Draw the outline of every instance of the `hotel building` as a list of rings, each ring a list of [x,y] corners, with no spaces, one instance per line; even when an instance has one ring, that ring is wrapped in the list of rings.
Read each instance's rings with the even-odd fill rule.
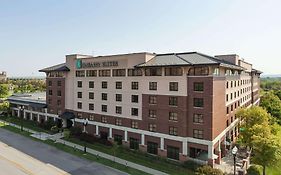
[[[83,119],[88,119],[89,123],[86,129],[88,133],[104,138],[114,140],[132,149],[138,149],[142,151],[180,161],[191,160],[212,165],[220,162],[226,150],[227,145],[234,141],[238,134],[239,119],[235,115],[236,110],[241,107],[248,107],[259,104],[260,71],[253,69],[251,64],[246,62],[237,55],[226,55],[210,56],[197,52],[158,54],[146,53],[136,53],[93,57],[93,56],[75,54],[66,56],[66,62],[58,65],[39,70],[47,74],[46,83],[47,87],[45,108],[37,110],[32,106],[28,112],[35,115],[37,121],[46,120],[49,115],[55,120],[60,120],[65,127],[76,126],[82,127]],[[13,113],[19,115],[19,108],[21,104],[17,103],[12,101]]]

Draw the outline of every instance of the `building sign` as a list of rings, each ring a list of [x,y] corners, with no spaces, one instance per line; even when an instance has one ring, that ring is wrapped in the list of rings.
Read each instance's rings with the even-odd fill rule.
[[[77,69],[86,68],[92,68],[107,67],[113,67],[118,66],[118,61],[112,61],[96,62],[83,62],[81,61],[83,60],[79,59],[77,60],[76,61],[76,67]]]

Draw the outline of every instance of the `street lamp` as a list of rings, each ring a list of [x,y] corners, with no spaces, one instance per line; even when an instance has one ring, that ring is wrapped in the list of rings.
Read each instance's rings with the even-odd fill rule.
[[[236,175],[236,157],[238,150],[238,149],[235,145],[233,149],[232,148],[232,152],[234,159],[234,175]]]
[[[20,121],[21,125],[21,131],[23,131],[23,124],[24,110],[24,106],[21,106],[19,107],[20,111],[21,116],[20,114],[21,118],[20,116],[21,119],[21,123]]]
[[[88,119],[84,119],[83,124],[84,128],[83,132],[86,133],[86,127],[88,124]],[[84,141],[84,153],[86,153],[87,152],[86,147],[86,141]]]

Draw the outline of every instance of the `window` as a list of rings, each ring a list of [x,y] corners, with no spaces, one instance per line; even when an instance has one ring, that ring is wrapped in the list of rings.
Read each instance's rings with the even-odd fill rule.
[[[116,82],[116,89],[122,89],[122,82]]]
[[[170,135],[174,135],[177,136],[178,134],[178,128],[176,127],[169,127],[169,133]]]
[[[146,68],[145,71],[145,76],[162,76],[162,68]]]
[[[138,129],[138,122],[136,121],[132,121],[131,123],[131,127],[137,129]]]
[[[116,118],[115,123],[116,125],[121,126],[122,124],[122,120],[118,118]],[[122,141],[122,140],[121,139],[121,141]]]
[[[106,81],[102,81],[102,89],[107,89],[108,83]]]
[[[178,121],[178,113],[174,112],[169,112],[169,120],[172,121]]]
[[[114,141],[117,142],[118,145],[122,145],[122,138],[123,140],[122,135],[119,135],[115,134],[114,137]],[[117,125],[117,124],[116,123],[116,125]]]
[[[89,118],[90,121],[94,121],[94,115],[90,115]]]
[[[82,103],[81,102],[77,102],[77,107],[78,109],[82,109]]]
[[[97,70],[86,70],[86,76],[89,77],[96,77],[97,75]]]
[[[153,142],[147,142],[147,151],[148,153],[157,155],[158,153],[158,144]]]
[[[149,90],[157,90],[157,82],[149,82]]]
[[[111,75],[111,70],[99,70],[99,77],[110,77]]]
[[[77,83],[77,87],[80,88],[82,88],[82,81],[78,81]]]
[[[194,114],[193,118],[193,122],[197,124],[202,124],[203,122],[203,114]]]
[[[107,112],[107,105],[102,105],[102,112]]]
[[[130,149],[138,150],[139,148],[139,140],[134,138],[130,138]]]
[[[82,98],[82,92],[77,92],[77,98]]]
[[[203,98],[194,98],[193,102],[193,106],[196,107],[204,107],[204,102]]]
[[[194,82],[194,91],[204,91],[204,86],[203,82]]]
[[[57,81],[57,86],[61,87],[60,86],[62,85],[62,82],[61,81]]]
[[[209,73],[209,68],[207,67],[194,67],[196,68],[191,68],[188,73],[188,75],[208,75]]]
[[[57,92],[57,96],[61,97],[62,95],[61,90],[58,90]]]
[[[105,116],[101,116],[101,122],[103,123],[107,123],[107,117]]]
[[[60,106],[61,104],[61,100],[57,100],[57,105]]]
[[[94,92],[89,92],[89,99],[94,99]]]
[[[131,85],[131,89],[134,90],[138,90],[138,82],[132,82]]]
[[[116,106],[116,114],[122,114],[122,107],[120,106]]]
[[[156,118],[156,110],[149,110],[149,118]]]
[[[172,106],[178,106],[178,98],[176,97],[169,97],[169,105]]]
[[[131,102],[134,103],[138,103],[138,95],[132,95],[131,98]]]
[[[140,69],[128,69],[128,76],[142,76],[142,70]]]
[[[172,91],[178,91],[178,82],[170,82],[169,85],[169,90]]]
[[[52,86],[52,81],[48,81],[48,86]]]
[[[203,139],[203,130],[194,129],[193,132],[193,136],[194,138]]]
[[[149,123],[148,130],[152,132],[156,132],[156,124],[150,124]]]
[[[89,106],[89,110],[94,110],[94,104],[90,103]]]
[[[157,104],[157,97],[155,96],[149,96],[149,104]]]
[[[121,102],[122,100],[122,94],[116,94],[116,101],[117,101]]]
[[[85,77],[85,70],[77,70],[76,73],[76,77]]]
[[[89,88],[94,88],[94,81],[89,81]]]
[[[113,76],[115,77],[126,76],[126,70],[124,69],[113,69]]]
[[[170,146],[167,146],[167,157],[171,159],[179,160],[179,148]]]
[[[228,103],[228,94],[226,94],[226,100]]]
[[[183,75],[183,71],[182,68],[178,67],[173,67],[169,68],[165,68],[165,76],[182,76]]]
[[[102,100],[107,100],[107,93],[102,93]]]
[[[226,88],[230,87],[229,86],[228,80],[226,83]]]
[[[138,116],[138,108],[131,108],[131,115],[134,116]]]

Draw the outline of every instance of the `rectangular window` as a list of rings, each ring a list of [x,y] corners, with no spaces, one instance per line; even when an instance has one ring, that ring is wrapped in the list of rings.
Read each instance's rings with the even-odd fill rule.
[[[131,98],[131,102],[134,103],[138,103],[138,95],[132,95]]]
[[[174,135],[177,136],[178,134],[178,128],[176,127],[169,127],[169,133],[170,135]]]
[[[157,90],[157,82],[149,82],[149,90]]]
[[[77,92],[77,98],[82,98],[82,92]]]
[[[204,107],[204,102],[203,98],[194,98],[193,102],[193,106],[196,107]]]
[[[158,144],[153,142],[147,142],[147,151],[148,153],[158,155]]]
[[[193,122],[197,124],[202,124],[203,122],[203,114],[194,114],[193,118]]]
[[[108,83],[106,81],[102,81],[102,89],[107,89],[108,85]]]
[[[130,149],[138,150],[139,148],[139,140],[134,138],[130,138]]]
[[[131,123],[131,127],[137,129],[138,129],[138,122],[136,121],[132,121]]]
[[[173,67],[169,68],[165,68],[165,76],[182,76],[183,75],[183,71],[182,68],[178,67]]]
[[[57,81],[57,86],[61,87],[60,86],[62,85],[62,82],[61,81]]]
[[[178,113],[174,112],[169,112],[169,120],[172,121],[178,121]]]
[[[126,76],[126,70],[124,69],[113,69],[113,76],[115,77]]]
[[[61,90],[58,90],[57,92],[57,96],[60,97],[62,96]]]
[[[131,108],[131,115],[134,116],[138,116],[138,108]]]
[[[77,70],[76,73],[76,77],[85,77],[85,70]]]
[[[60,106],[61,106],[61,100],[57,100],[57,105]]]
[[[47,94],[52,95],[52,90],[49,90],[49,93]]]
[[[169,85],[169,90],[172,91],[178,91],[178,82],[170,82]]]
[[[193,132],[193,136],[194,138],[203,139],[203,130],[194,129]]]
[[[101,122],[103,123],[107,123],[107,117],[105,116],[101,116]]]
[[[116,125],[121,126],[122,124],[122,120],[118,118],[116,118],[115,123]],[[121,139],[121,141],[122,141],[122,140]]]
[[[77,86],[78,88],[82,88],[82,83],[83,85],[82,81],[77,81]]]
[[[89,99],[94,99],[94,92],[89,92]]]
[[[89,115],[89,119],[90,121],[94,121],[94,115]]]
[[[156,118],[156,110],[149,110],[149,118]]]
[[[82,103],[81,102],[77,102],[77,107],[78,109],[82,109]]]
[[[172,106],[178,106],[178,98],[176,97],[169,97],[169,105]]]
[[[89,88],[94,88],[94,81],[89,81]]]
[[[102,93],[102,100],[107,100],[107,93]]]
[[[94,104],[90,103],[89,106],[89,110],[94,110]]]
[[[122,100],[122,94],[116,94],[116,101],[121,102]]]
[[[167,146],[167,157],[171,159],[178,160],[179,160],[179,148],[170,146]]]
[[[203,82],[194,82],[194,91],[204,91],[204,86]]]
[[[99,77],[110,77],[111,75],[111,70],[99,70]]]
[[[52,81],[48,81],[48,86],[52,86]]]
[[[228,103],[229,98],[228,100],[228,94],[226,94],[226,100]]]
[[[97,77],[97,70],[86,70],[86,76],[89,77]]]
[[[128,69],[128,76],[142,76],[142,70],[140,69]]]
[[[162,76],[162,68],[146,68],[145,71],[145,76]]]
[[[107,112],[107,105],[102,105],[102,112]]]
[[[123,139],[122,135],[119,135],[115,134],[114,137],[114,142],[117,142],[118,145],[122,145],[122,141]],[[116,120],[117,120],[117,119],[116,118]],[[117,124],[116,123],[116,125],[117,125]]]
[[[116,89],[122,89],[122,82],[116,82]]]
[[[116,106],[116,114],[122,114],[122,107],[120,106]]]
[[[157,104],[157,97],[155,96],[149,96],[149,104]]]
[[[134,90],[138,90],[138,82],[132,82],[131,85],[131,89]]]
[[[149,124],[148,129],[150,132],[156,132],[156,124]]]

